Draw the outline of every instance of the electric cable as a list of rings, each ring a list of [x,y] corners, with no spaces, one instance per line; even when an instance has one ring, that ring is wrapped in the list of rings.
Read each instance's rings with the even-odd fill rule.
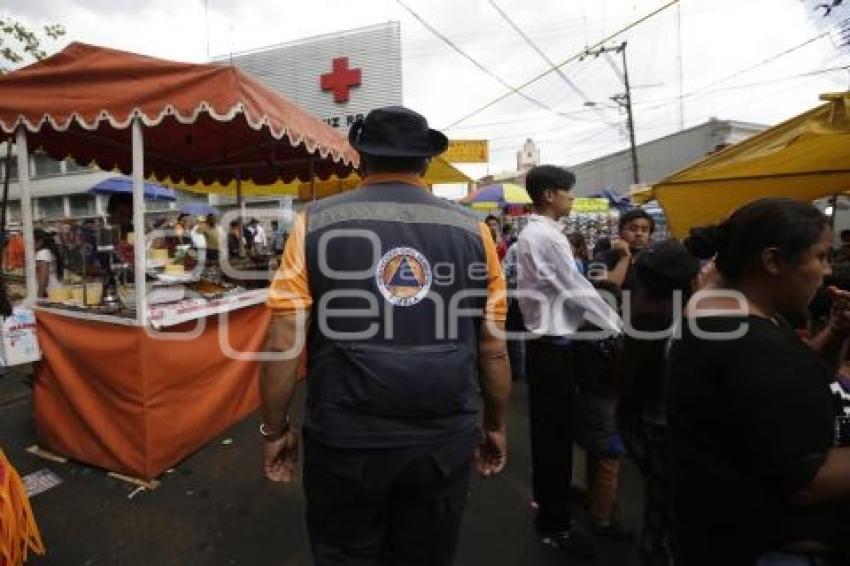
[[[449,130],[461,123],[478,114],[516,93],[521,94],[521,90],[538,81],[551,73],[556,69],[564,66],[569,63],[578,59],[586,53],[586,49],[573,55],[554,67],[540,73],[515,88],[511,87],[511,90],[499,96],[493,100],[469,113],[445,127],[443,130]],[[610,34],[592,46],[587,49],[600,47],[614,38],[637,26],[681,1],[679,0],[670,0],[670,1],[653,11]],[[400,4],[401,0],[397,0]]]
[[[487,68],[477,60],[467,53],[449,38],[441,33],[410,7],[405,4],[403,0],[396,0],[396,2],[404,8],[418,21],[427,29],[445,43],[457,53],[469,61],[478,69],[498,82],[503,86],[533,104],[564,118],[571,119],[568,115],[564,115],[550,106],[533,97],[522,92]]]

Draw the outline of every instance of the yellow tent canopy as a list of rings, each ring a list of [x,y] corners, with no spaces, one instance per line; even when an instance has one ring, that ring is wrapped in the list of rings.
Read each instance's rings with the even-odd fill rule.
[[[655,199],[653,188],[651,186],[643,185],[632,189],[629,193],[628,196],[632,203],[642,205]]]
[[[820,95],[827,103],[706,158],[689,167],[671,175],[654,185],[653,193],[665,211],[671,231],[678,238],[685,237],[691,228],[719,221],[736,208],[762,197],[789,197],[809,202],[818,198],[850,190],[850,92]]]
[[[311,183],[297,182],[286,183],[282,181],[269,185],[257,185],[249,181],[242,181],[241,186],[243,196],[290,196],[305,200],[319,199],[350,190],[359,186],[361,179],[355,172],[345,178],[339,178],[334,176],[326,180],[316,180],[315,184]],[[451,183],[470,183],[471,179],[444,159],[438,157],[433,159],[424,176],[424,181],[429,185]],[[197,193],[231,195],[236,195],[236,181],[226,185],[217,184],[209,185],[188,185],[181,183],[172,183],[167,178],[163,183],[178,189],[191,191]]]

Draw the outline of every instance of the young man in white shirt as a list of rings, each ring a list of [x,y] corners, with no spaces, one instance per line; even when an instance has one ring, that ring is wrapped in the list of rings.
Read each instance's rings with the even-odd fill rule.
[[[583,558],[593,558],[594,552],[586,534],[573,526],[568,497],[572,474],[572,406],[575,394],[575,359],[572,343],[581,337],[579,329],[588,322],[605,333],[617,334],[621,327],[620,318],[576,268],[569,243],[558,220],[570,214],[574,197],[571,191],[576,178],[569,170],[544,164],[531,169],[526,176],[526,188],[534,204],[534,211],[517,242],[517,282],[518,298],[526,329],[532,336],[526,343],[526,377],[528,381],[534,497],[538,507],[535,525],[542,543],[574,554]]]
[[[264,229],[257,219],[253,217],[252,221],[253,233],[254,231],[253,243],[256,250],[260,251],[264,251],[267,247],[268,243],[266,233]]]

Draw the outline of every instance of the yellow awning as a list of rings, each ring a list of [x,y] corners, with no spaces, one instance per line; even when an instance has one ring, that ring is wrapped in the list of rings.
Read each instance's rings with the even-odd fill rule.
[[[654,192],[652,186],[642,186],[642,187],[632,189],[628,195],[628,196],[632,203],[640,205],[646,204],[655,198]]]
[[[349,176],[342,179],[335,177],[323,181],[317,180],[314,188],[311,183],[294,182],[290,183],[279,182],[269,185],[257,185],[249,181],[242,181],[242,196],[289,196],[296,197],[302,200],[312,200],[315,190],[315,198],[319,199],[353,189],[359,186],[361,179],[355,172]],[[433,159],[424,176],[424,180],[427,185],[454,183],[468,183],[473,181],[462,172],[440,157]],[[217,184],[209,185],[187,185],[183,183],[171,183],[169,178],[162,181],[162,183],[175,188],[203,194],[217,194],[234,196],[236,192],[236,181],[226,185]]]
[[[719,221],[736,208],[762,197],[789,197],[809,202],[818,198],[850,190],[850,92],[821,95],[821,99],[829,102],[715,154],[656,183],[653,188],[653,194],[665,211],[671,231],[678,239],[686,236],[691,228]]]

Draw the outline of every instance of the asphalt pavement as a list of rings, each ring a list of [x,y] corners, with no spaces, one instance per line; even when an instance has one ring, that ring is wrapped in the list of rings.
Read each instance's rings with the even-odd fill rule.
[[[39,459],[24,450],[35,442],[26,370],[0,375],[0,443],[22,476],[46,468],[61,477],[63,483],[32,498],[31,503],[47,549],[46,556],[29,560],[32,565],[88,566],[195,565],[306,566],[312,563],[303,518],[305,505],[300,482],[282,486],[265,480],[261,474],[260,459],[261,441],[257,432],[258,416],[252,416],[234,426],[161,477],[161,485],[153,491],[137,490],[136,486],[108,476],[105,471],[72,462],[61,464]],[[508,467],[499,477],[473,480],[456,565],[521,566],[578,565],[587,563],[540,545],[532,529],[526,388],[522,383],[515,385],[511,408]],[[622,480],[619,512],[625,523],[635,529],[639,528],[640,478],[634,468],[626,463]],[[600,557],[595,564],[625,566],[637,563],[634,545],[596,539]],[[577,521],[585,520],[585,511],[576,508]]]

